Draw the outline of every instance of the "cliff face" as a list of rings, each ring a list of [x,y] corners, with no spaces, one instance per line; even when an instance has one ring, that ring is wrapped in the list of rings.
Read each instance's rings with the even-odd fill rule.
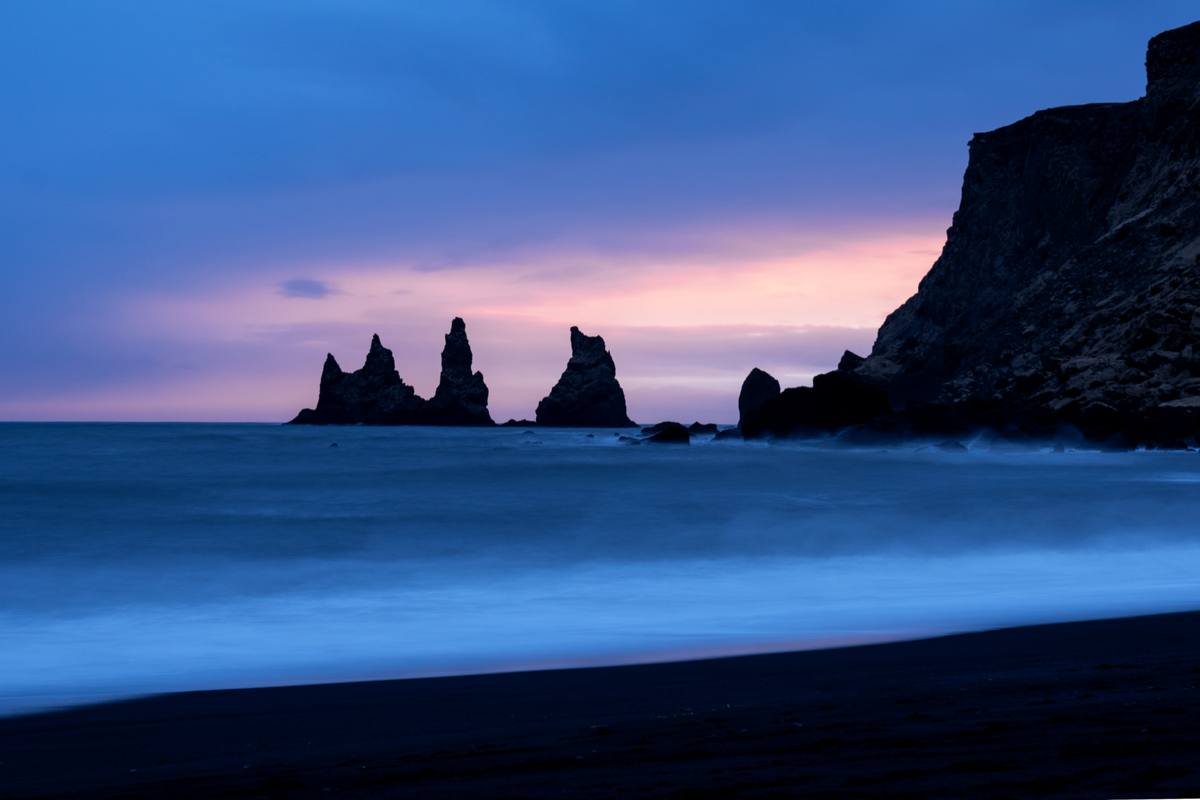
[[[418,395],[397,373],[392,351],[383,346],[378,335],[374,335],[363,367],[351,373],[343,372],[332,354],[328,354],[322,371],[318,402],[315,409],[303,409],[290,424],[445,425],[493,425],[487,410],[488,390],[480,372],[471,373],[472,356],[463,321],[455,317],[442,354],[442,375],[435,397],[428,401]]]
[[[634,425],[627,415],[624,393],[616,378],[614,362],[601,336],[586,336],[576,326],[570,330],[572,353],[565,370],[550,394],[539,402],[536,411],[536,420],[538,425],[578,427],[629,427]]]
[[[942,253],[911,298],[885,320],[869,358],[829,374],[852,382],[830,396],[857,397],[875,388],[886,393],[889,408],[880,413],[862,413],[851,421],[929,429],[983,425],[1032,434],[1047,434],[1071,425],[1093,439],[1168,444],[1194,439],[1200,431],[1200,125],[1200,22],[1152,38],[1147,55],[1147,95],[1134,102],[1049,109],[1003,128],[973,137],[960,203]],[[801,428],[809,421],[802,413],[781,427]]]

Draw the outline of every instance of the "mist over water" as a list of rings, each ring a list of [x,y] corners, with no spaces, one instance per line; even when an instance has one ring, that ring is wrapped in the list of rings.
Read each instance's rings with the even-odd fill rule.
[[[954,454],[917,446],[887,450],[703,441],[684,448],[621,445],[610,431],[395,428],[304,428],[258,425],[2,425],[0,434],[0,713],[162,691],[626,662],[857,643],[1006,625],[1200,607],[1200,548],[1194,522],[1200,509],[1200,454],[1184,452],[1095,453],[986,449]]]

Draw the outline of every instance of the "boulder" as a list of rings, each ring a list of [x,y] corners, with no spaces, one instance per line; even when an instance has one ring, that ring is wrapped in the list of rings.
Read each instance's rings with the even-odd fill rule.
[[[688,428],[677,422],[668,421],[659,423],[649,428],[643,429],[643,433],[650,432],[644,441],[661,444],[690,444],[690,434]]]
[[[758,436],[765,432],[763,412],[780,395],[781,389],[778,380],[766,372],[754,367],[744,380],[739,395],[738,403],[739,413],[739,428],[744,436],[751,437]]]

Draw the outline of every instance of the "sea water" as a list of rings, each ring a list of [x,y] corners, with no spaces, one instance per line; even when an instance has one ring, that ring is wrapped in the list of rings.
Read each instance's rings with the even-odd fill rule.
[[[916,444],[890,449],[699,440],[689,447],[622,444],[613,431],[166,424],[4,424],[0,426],[0,714],[159,692],[637,662],[854,644],[1028,623],[1200,608],[1200,454],[1192,452],[1060,452],[975,446],[954,453]]]

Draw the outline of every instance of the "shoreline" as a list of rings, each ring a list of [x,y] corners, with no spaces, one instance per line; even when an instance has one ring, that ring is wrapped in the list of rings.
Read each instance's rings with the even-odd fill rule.
[[[178,693],[0,720],[0,793],[7,797],[253,797],[270,796],[443,797],[750,796],[804,793],[846,796],[1184,796],[1200,790],[1200,767],[1193,752],[1200,725],[1200,611],[1030,626],[881,644],[691,661],[448,677]]]

